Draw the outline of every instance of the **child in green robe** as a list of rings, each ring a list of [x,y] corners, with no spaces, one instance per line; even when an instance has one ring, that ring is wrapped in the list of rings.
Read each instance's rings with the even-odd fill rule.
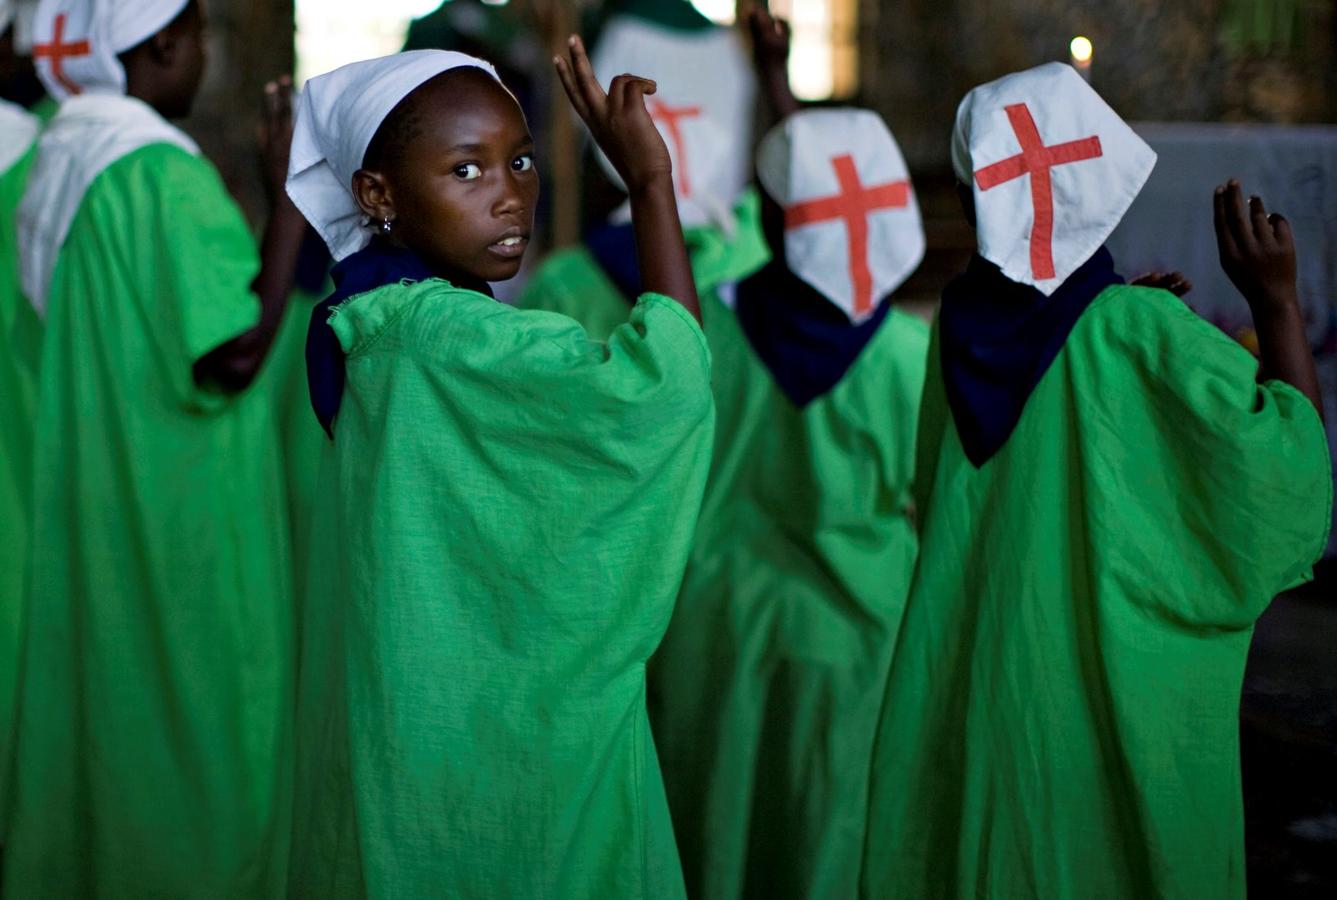
[[[653,85],[628,75],[615,80],[606,96],[595,81],[579,40],[557,69],[577,111],[631,188],[633,218],[645,289],[627,322],[598,342],[567,316],[505,307],[489,297],[487,283],[514,277],[529,239],[538,191],[530,134],[517,104],[486,63],[454,52],[414,51],[346,67],[308,82],[299,112],[288,188],[336,257],[335,292],[314,315],[307,353],[313,405],[334,440],[320,479],[312,585],[304,617],[292,896],[682,897],[683,885],[645,705],[645,664],[667,625],[699,509],[711,444],[710,361],[673,195],[670,158],[644,107]]]
[[[755,159],[772,262],[738,282],[723,303],[707,305],[706,328],[716,363],[717,449],[698,530],[673,619],[650,669],[651,713],[690,896],[705,898],[851,897],[857,892],[869,758],[888,666],[917,550],[910,500],[915,432],[927,347],[927,327],[892,304],[894,290],[917,268],[926,242],[904,160],[886,124],[871,111],[847,108],[799,109],[785,79],[788,29],[758,9],[752,21],[762,80],[781,119],[761,143]]]
[[[1124,285],[1102,245],[1145,182],[1155,155],[1068,66],[1050,64],[976,88],[960,105],[952,155],[980,252],[946,291],[933,336],[921,419],[915,494],[921,521],[921,551],[886,690],[873,760],[862,892],[867,897],[1239,898],[1245,891],[1238,729],[1240,688],[1254,623],[1276,594],[1304,577],[1325,544],[1331,506],[1331,481],[1316,380],[1296,301],[1294,251],[1288,224],[1231,182],[1214,196],[1221,262],[1254,310],[1262,364],[1164,290]]]
[[[4,897],[280,896],[285,883],[289,819],[294,646],[287,534],[268,395],[244,388],[260,366],[289,292],[302,219],[286,202],[273,213],[260,257],[241,213],[189,138],[165,120],[186,115],[203,71],[202,9],[192,0],[153,0],[132,4],[44,0],[35,19],[41,77],[62,106],[40,139],[20,209],[18,243],[23,293],[45,321],[35,431],[31,557],[24,620],[11,814],[5,827]],[[287,132],[279,87],[273,86],[269,144],[272,179],[286,170]]]

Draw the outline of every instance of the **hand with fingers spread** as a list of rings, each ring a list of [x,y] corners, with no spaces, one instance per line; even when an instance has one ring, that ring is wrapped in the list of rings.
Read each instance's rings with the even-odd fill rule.
[[[554,64],[571,103],[632,194],[658,183],[672,183],[672,165],[668,150],[645,105],[644,96],[655,93],[656,85],[652,80],[629,74],[618,75],[611,83],[606,94],[596,79],[580,38],[573,35],[569,44],[569,58],[555,57]]]
[[[752,41],[754,65],[760,82],[777,117],[782,118],[799,109],[801,104],[793,94],[788,81],[788,61],[791,45],[791,31],[788,21],[771,15],[764,6],[755,6],[748,16],[748,26]]]
[[[1240,184],[1233,180],[1216,188],[1213,199],[1215,229],[1223,269],[1244,296],[1253,314],[1260,363],[1258,380],[1276,379],[1288,383],[1307,396],[1322,417],[1323,409],[1320,391],[1299,305],[1296,283],[1296,255],[1289,223],[1278,214],[1268,214],[1261,198],[1254,196],[1245,204]]]
[[[263,114],[258,137],[264,168],[265,183],[272,200],[284,195],[294,123],[293,106],[293,83],[289,76],[285,75],[266,84],[263,97]]]
[[[554,65],[572,105],[588,127],[592,136],[616,169],[628,189],[643,290],[674,298],[700,323],[700,306],[682,231],[673,184],[670,154],[646,107],[644,96],[655,92],[653,81],[632,75],[617,75],[606,94],[596,79],[580,37],[570,37],[567,57],[554,57]]]
[[[1157,271],[1145,274],[1133,280],[1131,284],[1135,286],[1159,288],[1169,291],[1177,296],[1182,298],[1192,290],[1192,284],[1183,273],[1177,271],[1165,272]]]
[[[1222,267],[1256,313],[1261,305],[1269,307],[1297,303],[1295,249],[1289,223],[1279,214],[1268,214],[1260,197],[1252,196],[1246,205],[1240,183],[1232,180],[1216,189],[1213,200],[1215,228]]]

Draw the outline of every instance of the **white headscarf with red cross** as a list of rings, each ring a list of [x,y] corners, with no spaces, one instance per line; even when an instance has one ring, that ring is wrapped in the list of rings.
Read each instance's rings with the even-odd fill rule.
[[[999,267],[1009,280],[1032,285],[1049,296],[1106,241],[1143,187],[1155,164],[1156,154],[1068,64],[1049,63],[974,88],[958,107],[952,142],[953,167],[959,180],[973,189],[979,254]]]
[[[792,272],[819,291],[857,323],[871,316],[881,302],[913,273],[924,256],[926,244],[920,212],[901,151],[883,120],[869,109],[808,109],[790,115],[765,135],[757,154],[757,176],[767,194],[785,210],[785,261]]]
[[[756,82],[750,60],[736,30],[722,27],[686,32],[668,28],[630,14],[611,17],[593,50],[591,62],[598,81],[606,88],[618,74],[631,73],[656,80],[658,92],[646,98],[647,107],[667,145],[674,164],[675,188],[685,226],[711,221],[730,230],[733,206],[750,180],[751,125],[755,106]],[[596,151],[604,170],[621,186],[610,164]]]
[[[41,0],[34,17],[32,55],[38,75],[49,94],[58,100],[86,93],[124,94],[126,86],[126,76],[117,56],[141,43],[171,23],[188,5],[189,0]]]

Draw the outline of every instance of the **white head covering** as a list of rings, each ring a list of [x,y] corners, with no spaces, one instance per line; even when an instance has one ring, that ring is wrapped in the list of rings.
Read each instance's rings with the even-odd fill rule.
[[[883,120],[875,113],[860,108],[808,109],[789,115],[766,135],[757,152],[757,175],[767,194],[785,210],[785,255],[789,268],[859,323],[918,267],[926,247],[920,212],[901,151]]]
[[[734,175],[734,161],[730,155],[728,130],[711,118],[700,106],[674,103],[657,93],[646,97],[647,107],[668,149],[673,164],[673,182],[682,226],[688,227],[713,223],[731,231],[734,224],[731,204],[737,193]],[[605,154],[596,148],[596,156],[607,177],[625,193],[626,186]],[[630,221],[630,203],[619,208],[612,216],[613,221]]]
[[[0,33],[7,29],[14,19],[16,13],[14,0],[0,0]]]
[[[127,75],[116,56],[138,45],[170,24],[188,5],[189,0],[41,0],[34,18],[32,55],[37,72],[48,93],[58,100],[82,93],[103,93],[124,94]]]
[[[496,72],[488,62],[457,52],[435,50],[418,50],[347,65],[308,81],[298,105],[286,187],[294,203],[325,241],[336,261],[363,249],[370,241],[370,232],[364,225],[365,216],[352,196],[352,177],[362,166],[368,146],[383,121],[401,100],[422,84],[445,71],[462,67],[477,67],[497,79]]]
[[[15,51],[21,56],[26,56],[30,55],[33,42],[33,28],[39,0],[14,0],[13,5],[15,9],[14,20],[14,33],[13,38]]]
[[[697,31],[676,30],[625,12],[609,18],[590,58],[596,76],[605,89],[618,74],[631,73],[657,81],[657,93],[646,98],[652,111],[656,100],[673,108],[699,108],[702,116],[679,118],[680,129],[692,144],[686,155],[693,203],[679,208],[686,220],[709,218],[727,229],[731,227],[733,205],[751,180],[752,120],[755,108],[756,82],[751,61],[736,29],[713,27]],[[664,134],[667,119],[661,115],[657,123]],[[675,170],[679,170],[679,159],[674,157]],[[673,142],[666,137],[673,154]],[[706,134],[713,127],[713,136]]]
[[[1149,177],[1157,156],[1068,64],[1049,63],[974,88],[958,107],[952,142],[953,167],[960,182],[973,187],[979,254],[999,267],[1009,280],[1032,285],[1049,296],[1107,240]]]

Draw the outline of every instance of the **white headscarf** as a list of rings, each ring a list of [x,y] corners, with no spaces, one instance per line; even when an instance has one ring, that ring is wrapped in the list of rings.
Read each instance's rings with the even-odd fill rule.
[[[364,224],[365,217],[352,195],[351,183],[354,173],[361,168],[368,146],[383,121],[401,100],[422,84],[447,70],[475,66],[497,79],[496,72],[488,62],[457,52],[434,50],[419,50],[352,64],[309,80],[299,101],[290,156],[287,191],[294,203],[325,241],[335,259],[340,260],[367,246],[371,234]]]
[[[1068,64],[1049,63],[974,88],[958,107],[952,142],[953,167],[959,181],[973,188],[979,254],[1000,268],[1009,280],[1034,286],[1048,296],[1095,253],[1113,231],[1149,177],[1157,156]]]
[[[135,47],[167,26],[187,7],[189,0],[41,0],[34,17],[32,53],[36,70],[48,93],[59,101],[76,94],[95,93],[124,94],[127,77],[117,55]]]
[[[7,29],[14,20],[16,11],[14,0],[0,0],[0,33]]]
[[[872,316],[879,303],[915,271],[924,255],[926,245],[921,216],[903,156],[889,129],[879,115],[864,109],[835,108],[802,110],[787,117],[766,135],[757,152],[757,175],[767,194],[786,211],[785,256],[789,268],[857,322]]]

